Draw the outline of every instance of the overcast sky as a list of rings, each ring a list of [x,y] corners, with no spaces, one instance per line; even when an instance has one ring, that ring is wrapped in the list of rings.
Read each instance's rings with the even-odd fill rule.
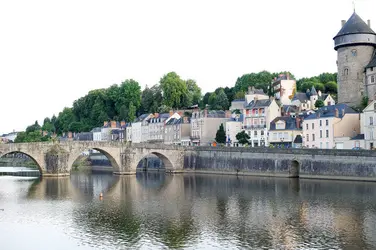
[[[36,120],[43,121],[44,117],[59,113],[66,106],[70,107],[75,99],[85,95],[89,90],[106,87],[130,78],[137,80],[142,87],[155,84],[166,72],[175,71],[184,79],[189,78],[195,79],[204,93],[220,86],[233,86],[237,78],[243,74],[265,70],[273,72],[289,70],[298,78],[313,76],[323,72],[336,72],[336,53],[333,49],[333,38],[340,29],[341,19],[348,19],[353,11],[352,0],[243,0],[214,1],[204,0],[150,0],[124,1],[73,0],[55,1],[5,0],[0,2],[0,118],[0,133],[23,130]],[[356,11],[364,20],[371,19],[376,28],[376,0],[357,0]]]

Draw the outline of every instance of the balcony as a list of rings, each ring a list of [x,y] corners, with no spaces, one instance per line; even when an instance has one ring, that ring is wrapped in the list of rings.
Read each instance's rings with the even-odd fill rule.
[[[244,125],[243,128],[244,129],[252,130],[253,129],[262,129],[266,128],[266,125]]]
[[[258,114],[246,114],[245,117],[248,118],[254,118],[261,117],[265,117],[265,113],[262,113]]]

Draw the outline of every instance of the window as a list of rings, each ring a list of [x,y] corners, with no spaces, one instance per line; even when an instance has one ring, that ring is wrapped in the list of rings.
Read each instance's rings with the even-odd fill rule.
[[[329,149],[329,142],[326,142],[326,148]]]
[[[322,149],[322,145],[323,146],[321,141],[320,144],[320,149]]]
[[[254,136],[257,136],[257,131],[254,131]]]
[[[347,68],[345,68],[343,74],[343,75],[347,76],[349,73],[349,69]]]
[[[277,133],[273,133],[273,140],[277,140]]]
[[[288,133],[286,132],[284,132],[284,139],[288,139]]]
[[[330,125],[329,124],[328,118],[326,121],[326,126]]]
[[[282,133],[281,132],[279,133],[278,134],[279,139],[282,139]]]
[[[307,134],[306,136],[306,140],[308,143],[309,139],[309,134]]]
[[[264,135],[264,131],[262,129],[261,131],[261,135],[263,136]]]
[[[314,129],[314,123],[312,123],[312,129]]]
[[[319,122],[320,128],[322,125],[322,120],[320,120]]]
[[[322,130],[320,130],[320,138],[322,138]]]
[[[329,130],[326,130],[326,138],[330,137],[329,136]]]
[[[315,134],[312,134],[312,141],[315,141]]]
[[[373,125],[373,117],[369,117],[369,125]]]
[[[358,50],[354,49],[352,51],[351,50],[352,56],[356,57],[357,55],[357,51]]]
[[[306,124],[306,128],[308,131],[308,124]]]
[[[371,83],[374,83],[375,81],[375,77],[373,76],[371,76]]]

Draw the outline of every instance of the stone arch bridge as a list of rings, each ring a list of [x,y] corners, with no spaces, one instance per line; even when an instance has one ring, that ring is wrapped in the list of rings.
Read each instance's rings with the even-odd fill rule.
[[[162,161],[167,171],[175,172],[179,172],[183,170],[184,160],[184,149],[181,147],[153,144],[127,144],[119,142],[93,142],[95,141],[81,142],[71,141],[69,142],[49,142],[27,143],[20,143],[0,144],[0,157],[10,153],[19,152],[27,155],[33,159],[37,164],[43,176],[65,176],[70,174],[73,163],[84,151],[91,149],[97,150],[106,156],[109,160],[114,169],[114,174],[135,174],[138,163],[149,154],[157,155]]]

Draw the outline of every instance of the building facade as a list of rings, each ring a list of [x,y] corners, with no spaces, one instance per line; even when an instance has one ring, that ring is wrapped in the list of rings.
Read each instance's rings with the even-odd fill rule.
[[[269,136],[268,141],[269,139],[269,144],[277,147],[292,148],[297,148],[301,145],[295,145],[298,140],[298,136],[302,137],[302,126],[301,128],[302,120],[300,117],[292,118],[294,117],[278,117],[273,120],[270,125]]]
[[[296,91],[296,81],[292,79],[290,79],[290,75],[288,73],[286,74],[282,74],[277,77],[279,78],[275,78],[272,84],[272,86],[274,94],[275,99],[280,101],[283,105],[289,105]]]
[[[311,148],[330,149],[335,148],[335,137],[353,137],[360,133],[360,114],[345,104],[338,104],[336,105],[326,106],[319,109],[314,113],[305,118],[303,122],[303,143],[304,147]]]

